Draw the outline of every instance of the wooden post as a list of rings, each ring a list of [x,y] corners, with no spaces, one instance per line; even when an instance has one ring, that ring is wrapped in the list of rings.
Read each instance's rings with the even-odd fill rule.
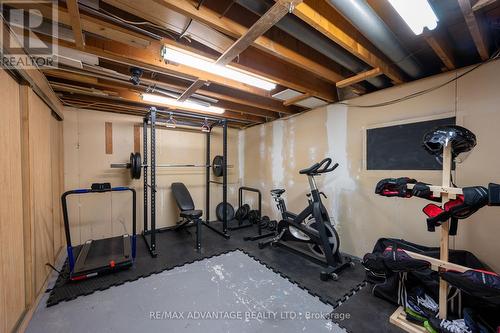
[[[443,160],[442,183],[442,187],[450,187],[451,183],[451,176],[452,160],[451,145],[449,144],[443,148]],[[449,220],[441,225],[440,254],[440,260],[448,262],[449,252]],[[448,283],[442,279],[440,279],[439,296],[439,317],[442,319],[446,319],[447,311]],[[443,206],[449,199],[449,193],[443,191],[442,196],[442,200]]]

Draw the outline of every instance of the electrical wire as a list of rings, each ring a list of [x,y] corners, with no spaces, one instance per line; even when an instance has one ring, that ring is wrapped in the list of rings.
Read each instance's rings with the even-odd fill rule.
[[[133,21],[127,20],[104,9],[101,8],[98,10],[118,20],[123,23],[136,26],[148,26],[158,30],[162,32],[169,37],[174,40],[178,39],[167,29],[161,26],[148,21]]]
[[[497,59],[500,55],[500,49],[494,55],[487,60],[476,65],[462,74],[458,75],[454,78],[433,87],[426,89],[407,95],[403,97],[379,103],[368,105],[362,105],[354,104],[347,102],[338,102],[338,104],[344,105],[352,107],[365,108],[374,108],[392,105],[398,103],[418,97],[426,94],[441,88],[449,84],[454,82],[472,72],[487,63]]]

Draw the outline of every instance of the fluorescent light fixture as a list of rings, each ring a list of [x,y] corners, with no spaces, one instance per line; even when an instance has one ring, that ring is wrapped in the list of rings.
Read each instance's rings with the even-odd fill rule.
[[[209,106],[201,105],[197,103],[187,100],[182,102],[172,98],[151,94],[146,93],[141,95],[142,99],[147,102],[150,102],[156,104],[162,104],[171,107],[183,109],[200,111],[218,114],[222,114],[226,111],[222,108],[213,106]]]
[[[163,46],[161,53],[164,59],[198,69],[213,74],[221,76],[249,85],[269,91],[276,88],[276,84],[253,75],[225,66],[215,64],[213,61],[207,60],[178,50],[167,46]]]
[[[438,19],[428,1],[429,0],[388,0],[390,3],[411,29],[416,35],[422,34],[425,27],[426,27],[430,30],[434,30],[437,26]]]

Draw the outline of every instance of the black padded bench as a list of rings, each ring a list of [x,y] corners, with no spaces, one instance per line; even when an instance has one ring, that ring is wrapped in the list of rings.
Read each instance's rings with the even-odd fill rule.
[[[200,229],[202,222],[201,217],[204,211],[195,209],[194,202],[187,188],[184,183],[177,182],[171,184],[171,189],[178,207],[180,211],[180,217],[184,219],[177,225],[176,229],[190,226],[194,224],[196,227],[196,248],[199,252],[201,250]]]

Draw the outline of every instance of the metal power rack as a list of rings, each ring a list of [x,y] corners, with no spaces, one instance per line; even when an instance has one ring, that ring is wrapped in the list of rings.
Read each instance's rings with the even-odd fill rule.
[[[158,256],[156,241],[156,233],[173,229],[172,227],[158,229],[156,227],[156,130],[158,118],[168,117],[171,112],[160,111],[155,108],[151,108],[143,120],[143,175],[144,197],[144,230],[142,234],[151,255],[154,257]],[[211,149],[210,140],[213,127],[217,126],[221,126],[223,130],[223,161],[222,165],[223,169],[222,183],[216,182],[222,184],[223,200],[224,207],[227,203],[227,121],[224,119],[219,119],[207,117],[199,117],[210,122],[208,130],[206,133],[206,163],[204,166],[206,170],[206,189],[205,220],[201,223],[208,228],[226,239],[230,238],[228,233],[227,212],[223,209],[222,231],[214,227],[210,218],[210,185],[213,181],[210,180],[211,165]],[[187,121],[183,121],[180,125],[185,126],[200,127],[199,123]],[[148,163],[148,138],[149,140],[149,145],[150,163]],[[148,127],[150,127],[150,135],[148,136]],[[151,207],[148,204],[150,199]]]

